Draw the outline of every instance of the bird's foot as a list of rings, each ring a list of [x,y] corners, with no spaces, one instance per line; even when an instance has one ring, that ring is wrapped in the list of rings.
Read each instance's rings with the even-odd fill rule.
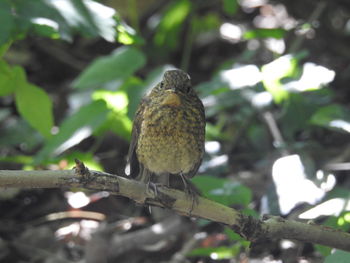
[[[193,210],[195,205],[198,205],[199,201],[199,198],[200,194],[198,190],[189,179],[182,174],[180,174],[181,177],[184,184],[184,187],[186,195],[191,199],[191,206],[189,211],[189,215],[190,217]]]

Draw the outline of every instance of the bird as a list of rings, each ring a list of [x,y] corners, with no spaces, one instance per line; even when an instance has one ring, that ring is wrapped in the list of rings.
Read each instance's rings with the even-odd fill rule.
[[[189,181],[197,172],[202,162],[205,149],[204,145],[205,141],[205,112],[203,104],[192,87],[190,76],[185,72],[179,69],[165,71],[161,81],[141,101],[135,114],[133,123],[131,140],[128,153],[127,161],[130,166],[130,176],[135,179],[147,184],[151,184],[151,179],[155,176],[165,185],[169,187],[169,176],[180,175],[186,192],[192,196],[196,196],[198,192]]]

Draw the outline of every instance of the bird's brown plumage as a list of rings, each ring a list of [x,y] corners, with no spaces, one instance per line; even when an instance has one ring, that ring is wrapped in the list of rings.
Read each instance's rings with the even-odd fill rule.
[[[132,137],[128,155],[128,160],[130,164],[130,173],[132,177],[135,177],[147,183],[152,175],[166,176],[170,174],[179,174],[190,178],[196,174],[201,163],[204,152],[205,126],[205,116],[203,104],[192,88],[188,74],[180,70],[171,70],[164,73],[163,79],[141,102],[135,116],[133,126]]]

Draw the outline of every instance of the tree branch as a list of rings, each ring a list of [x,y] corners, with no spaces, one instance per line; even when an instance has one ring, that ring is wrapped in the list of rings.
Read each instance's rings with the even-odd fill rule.
[[[82,163],[77,162],[77,168],[73,170],[55,171],[46,170],[34,171],[28,171],[0,170],[0,187],[7,187],[36,188],[54,188],[81,187],[89,189],[109,191],[112,194],[124,196],[134,200],[138,203],[168,208],[173,210],[182,215],[199,217],[224,224],[230,227],[237,233],[246,239],[253,242],[257,242],[269,239],[292,239],[305,242],[315,243],[341,249],[346,251],[350,251],[350,234],[327,227],[286,220],[279,217],[266,217],[261,220],[245,215],[234,209],[225,206],[202,197],[198,197],[198,202],[192,209],[192,200],[188,198],[186,194],[178,190],[168,188],[164,186],[159,186],[156,194],[143,183],[120,176],[97,171],[91,171],[85,168]]]

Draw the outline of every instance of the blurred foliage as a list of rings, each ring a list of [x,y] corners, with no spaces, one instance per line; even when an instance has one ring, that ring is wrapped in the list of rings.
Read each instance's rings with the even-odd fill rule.
[[[220,178],[216,178],[211,176],[207,176],[203,175],[204,176],[196,177],[192,180],[196,185],[196,186],[200,188],[204,196],[212,200],[223,204],[227,206],[235,204],[238,204],[246,206],[252,201],[252,194],[250,190],[246,187],[242,185],[235,182],[230,182],[226,180]]]
[[[133,117],[141,97],[157,84],[166,70],[176,66],[188,71],[206,109],[207,125],[206,129],[207,151],[200,172],[193,180],[204,196],[228,206],[234,206],[255,217],[262,213],[279,213],[281,204],[277,186],[272,175],[275,162],[283,157],[295,154],[300,156],[303,167],[301,173],[324,194],[315,201],[300,200],[294,204],[292,212],[283,215],[292,218],[334,199],[349,203],[349,149],[350,115],[348,103],[350,96],[347,86],[349,82],[349,52],[344,40],[348,39],[350,18],[343,9],[350,13],[350,4],[339,1],[328,3],[306,3],[299,1],[265,1],[255,5],[249,1],[226,0],[218,1],[127,1],[57,0],[16,1],[0,0],[0,160],[4,169],[37,169],[41,168],[70,169],[76,157],[93,169],[123,172]],[[225,235],[226,241],[196,248],[188,254],[192,258],[221,259],[238,258],[241,253],[248,253],[250,244],[227,228],[217,229]],[[344,206],[340,210],[324,211],[313,218],[318,223],[349,231],[349,207]],[[328,262],[349,262],[349,253],[338,251],[330,255],[332,249],[314,245],[313,250],[322,254]]]

